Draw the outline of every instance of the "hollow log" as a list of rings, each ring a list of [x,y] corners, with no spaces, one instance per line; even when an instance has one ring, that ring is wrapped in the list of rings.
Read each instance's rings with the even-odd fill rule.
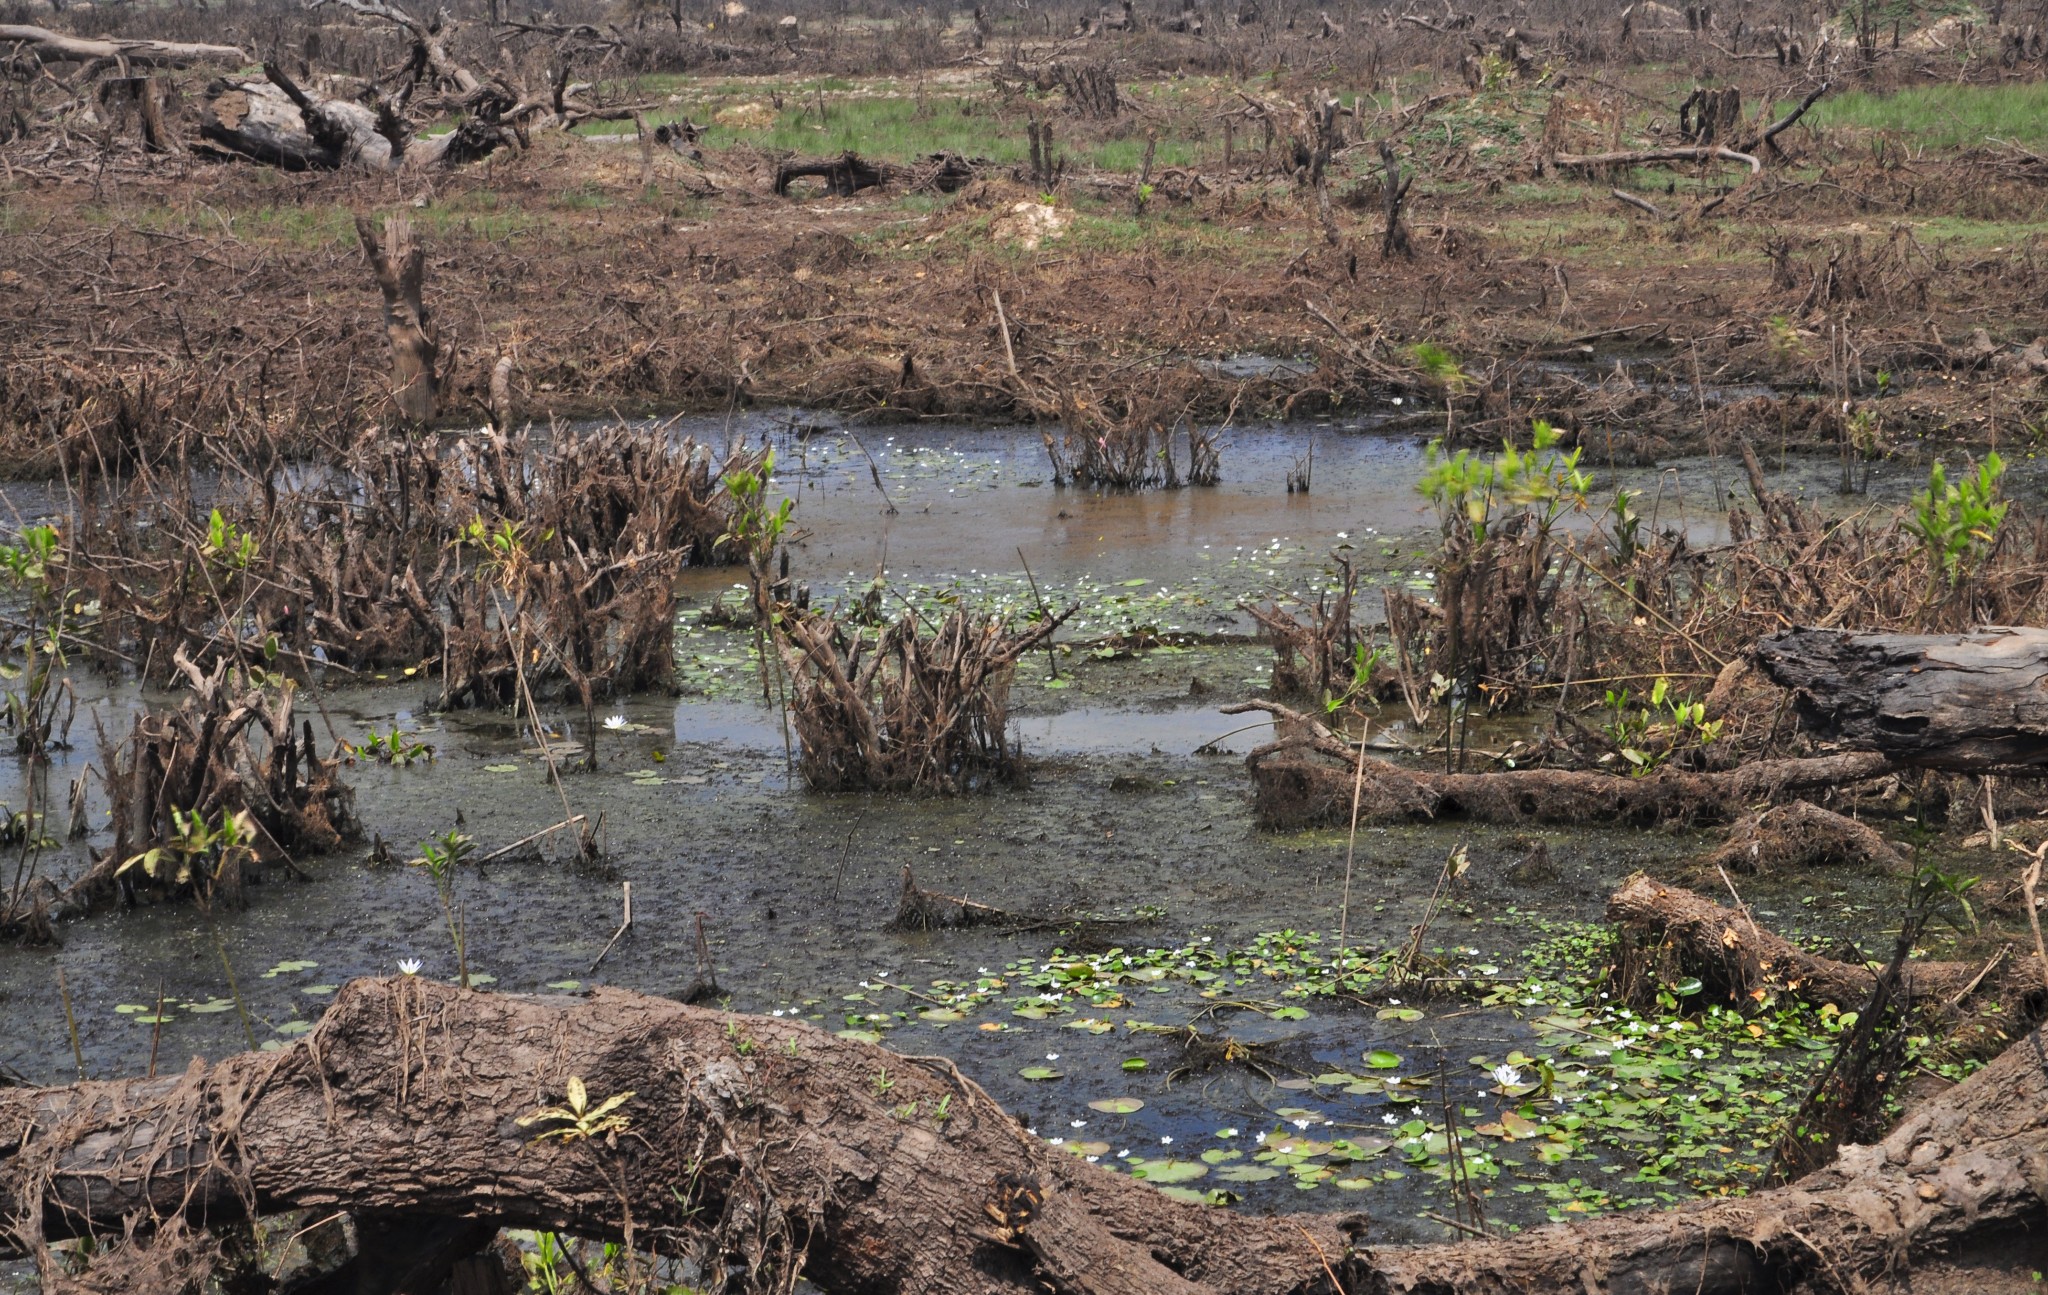
[[[1255,786],[1255,811],[1262,826],[1287,829],[1348,824],[1355,794],[1361,824],[1457,818],[1503,824],[1573,823],[1645,826],[1667,823],[1727,823],[1754,808],[1813,789],[1833,787],[1879,776],[1894,767],[1882,753],[1855,752],[1808,758],[1753,761],[1729,772],[1691,772],[1663,766],[1641,776],[1548,769],[1524,769],[1477,773],[1440,773],[1405,768],[1367,756],[1360,777],[1358,752],[1313,719],[1274,703],[1261,701],[1222,708],[1228,715],[1261,709],[1277,716],[1282,739],[1255,749],[1246,758]]]
[[[32,25],[0,24],[0,43],[24,45],[45,62],[93,62],[102,60],[131,67],[183,67],[208,63],[236,67],[246,65],[250,61],[246,53],[236,46],[193,44],[140,39],[75,37]]]
[[[0,1248],[28,1249],[49,1238],[213,1225],[285,1207],[552,1229],[695,1258],[711,1290],[785,1290],[798,1270],[822,1288],[875,1294],[1056,1291],[1077,1295],[1327,1295],[1334,1290],[1476,1295],[1677,1290],[1713,1295],[1796,1288],[1853,1289],[1929,1255],[1997,1245],[2048,1208],[2048,1076],[2037,1035],[1923,1107],[1878,1145],[1845,1147],[1835,1163],[1784,1189],[1447,1245],[1371,1248],[1357,1240],[1364,1220],[1308,1215],[1264,1217],[1179,1203],[1134,1179],[1087,1164],[1029,1135],[946,1060],[902,1056],[782,1019],[739,1016],[608,989],[583,998],[483,994],[404,977],[346,985],[313,1034],[281,1052],[244,1054],[170,1078],[0,1091],[0,1189],[11,1210]],[[625,1128],[542,1140],[544,1130],[575,1131],[568,1120],[517,1121],[561,1100],[576,1076],[596,1103],[624,1093]],[[135,1246],[113,1247],[107,1263],[128,1255],[126,1290],[146,1295],[178,1289],[184,1276],[133,1263]]]
[[[1880,752],[1902,764],[1960,772],[1981,772],[2048,765],[2048,629],[2001,628],[1961,635],[1906,635],[1795,628],[1764,639],[1755,650],[1762,668],[1773,681],[1791,690],[1801,726],[1820,737],[1855,750]]]

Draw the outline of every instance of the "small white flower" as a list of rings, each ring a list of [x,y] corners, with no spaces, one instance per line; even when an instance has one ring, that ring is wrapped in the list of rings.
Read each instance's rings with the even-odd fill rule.
[[[1059,1054],[1055,1052],[1050,1052],[1046,1054],[1046,1061],[1057,1061],[1059,1058]]]
[[[1291,1154],[1294,1150],[1294,1146],[1291,1142],[1278,1147],[1278,1154]]]
[[[604,727],[609,730],[623,730],[627,725],[627,720],[623,714],[617,714],[607,717],[604,721]]]
[[[403,975],[410,976],[416,976],[421,970],[424,964],[420,959],[408,957],[399,959],[398,968]]]
[[[1100,1158],[1099,1155],[1088,1155],[1086,1158],[1087,1163],[1093,1164],[1098,1162]]]
[[[1417,1117],[1422,1116],[1424,1112],[1422,1107],[1418,1105],[1411,1107],[1411,1114]]]
[[[1077,1119],[1070,1122],[1070,1127],[1074,1129],[1079,1129],[1086,1126],[1087,1121]]]
[[[1049,1140],[1049,1145],[1058,1146],[1064,1144],[1065,1139],[1061,1137],[1054,1137]]]
[[[1175,1140],[1169,1135],[1161,1137],[1160,1141],[1162,1145],[1170,1145]]]
[[[1304,1118],[1297,1118],[1290,1121],[1298,1130],[1305,1130],[1310,1126],[1311,1120]]]
[[[1397,1117],[1393,1114],[1389,1113],[1382,1115],[1382,1123],[1388,1125],[1393,1125],[1397,1123]]]
[[[1027,1128],[1027,1134],[1030,1136],[1037,1136],[1037,1130],[1034,1128]]]
[[[1125,1159],[1129,1157],[1130,1153],[1128,1149],[1118,1150],[1116,1154],[1116,1158],[1121,1159]]]
[[[1512,1087],[1519,1086],[1523,1081],[1523,1077],[1519,1069],[1512,1065],[1502,1064],[1492,1068],[1491,1074],[1497,1083],[1503,1087]]]
[[[1690,1050],[1691,1056],[1696,1059],[1703,1058],[1704,1054],[1703,1049],[1695,1047]]]
[[[1390,998],[1388,1001],[1390,1006],[1400,1006],[1402,1001],[1397,998]]]

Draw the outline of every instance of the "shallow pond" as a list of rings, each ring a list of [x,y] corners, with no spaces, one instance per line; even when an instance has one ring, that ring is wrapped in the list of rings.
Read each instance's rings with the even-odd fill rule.
[[[1790,1021],[1762,1036],[1709,1029],[1681,1045],[1562,988],[1609,891],[1633,870],[1665,867],[1698,845],[1674,834],[1601,830],[1525,832],[1447,825],[1361,831],[1347,909],[1344,836],[1256,831],[1241,755],[1270,731],[1217,708],[1261,689],[1270,656],[1248,640],[1239,598],[1325,586],[1331,549],[1347,545],[1373,582],[1417,582],[1435,525],[1415,487],[1422,445],[1328,426],[1229,432],[1221,487],[1119,496],[1052,489],[1035,431],[805,429],[757,415],[744,424],[678,423],[706,440],[737,431],[774,434],[802,532],[795,570],[823,599],[858,590],[878,573],[908,598],[968,597],[1023,609],[1034,596],[1084,605],[1064,634],[1057,678],[1040,655],[1017,672],[1014,730],[1032,764],[1025,786],[951,800],[809,795],[793,784],[776,713],[756,699],[746,636],[701,623],[732,572],[689,573],[678,648],[685,695],[619,705],[620,726],[585,734],[580,713],[549,716],[563,738],[595,741],[598,769],[566,773],[559,794],[510,714],[424,714],[425,686],[402,678],[316,689],[316,724],[337,740],[396,725],[437,749],[435,759],[403,768],[366,762],[350,771],[363,821],[402,857],[459,822],[487,852],[576,812],[602,818],[610,872],[577,871],[563,842],[460,878],[473,969],[502,992],[601,983],[672,994],[692,982],[701,913],[732,1010],[792,1013],[914,1053],[945,1052],[1046,1137],[1178,1189],[1258,1208],[1369,1209],[1378,1239],[1445,1236],[1443,1110],[1478,1127],[1489,1215],[1508,1222],[1688,1193],[1760,1154],[1747,1140],[1774,1105],[1799,1096],[1801,1065],[1825,1025]],[[58,974],[69,988],[86,1070],[107,1077],[288,1040],[305,1031],[339,983],[419,957],[428,976],[455,973],[443,917],[422,869],[369,866],[360,847],[308,863],[313,882],[272,881],[239,913],[168,907],[111,912],[63,930],[61,949],[0,950],[1,1064],[36,1083],[74,1074]],[[1446,857],[1462,844],[1473,865],[1420,944],[1464,982],[1454,994],[1403,994],[1367,977],[1338,985],[1329,964],[1340,922],[1359,959],[1400,948],[1423,917]],[[1031,931],[887,932],[905,867],[925,886],[1045,919]],[[1602,479],[1646,492],[1639,510],[1709,540],[1724,531],[1710,482],[1726,461]],[[1760,894],[1763,915],[1818,932],[1870,929],[1891,890],[1845,877],[1827,895]],[[57,796],[94,756],[93,716],[115,735],[141,700],[131,686],[83,677],[80,724],[48,774]],[[622,882],[632,883],[635,926],[600,967],[591,968],[619,921]],[[1555,875],[1517,883],[1509,871],[1541,839]],[[1282,477],[1314,441],[1314,490],[1290,497]],[[61,880],[101,833],[37,861]],[[29,804],[32,791],[12,764],[0,768],[0,801]],[[1793,464],[1785,477],[1821,491],[1833,464]],[[1623,1132],[1686,1122],[1637,1148]],[[1653,1165],[1673,1145],[1707,1165]],[[225,968],[250,1012],[247,1034]]]

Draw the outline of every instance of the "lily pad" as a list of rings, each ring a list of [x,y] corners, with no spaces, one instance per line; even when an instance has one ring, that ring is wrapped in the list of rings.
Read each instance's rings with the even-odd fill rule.
[[[1366,1053],[1363,1058],[1365,1065],[1373,1069],[1386,1070],[1398,1068],[1402,1061],[1400,1055],[1385,1049],[1376,1049]]]
[[[1412,1022],[1422,1020],[1425,1014],[1419,1009],[1404,1007],[1390,1007],[1379,1009],[1376,1013],[1376,1019],[1383,1020],[1395,1020],[1405,1022]]]
[[[582,986],[581,981],[574,979],[567,979],[554,982],[548,982],[544,987],[564,991],[573,991],[580,990]]]
[[[497,773],[510,773],[517,772],[520,767],[516,764],[496,763],[483,766],[484,772]]]
[[[1033,1065],[1022,1068],[1018,1073],[1022,1078],[1032,1081],[1045,1081],[1056,1080],[1064,1077],[1063,1072],[1051,1066],[1045,1065]]]
[[[1282,1176],[1280,1170],[1261,1165],[1246,1164],[1244,1165],[1228,1165],[1217,1169],[1214,1174],[1219,1180],[1240,1183],[1251,1183],[1268,1181]]]
[[[1156,1185],[1180,1183],[1194,1180],[1206,1176],[1210,1171],[1208,1166],[1197,1161],[1183,1161],[1174,1159],[1146,1160],[1132,1159],[1132,1174]]]
[[[184,1010],[190,1013],[199,1014],[214,1014],[228,1011],[233,1009],[235,1005],[232,999],[213,998],[199,1003],[186,1003]]]
[[[1142,1072],[1148,1068],[1148,1062],[1143,1058],[1129,1058],[1121,1063],[1121,1069],[1127,1072]]]
[[[314,1028],[314,1024],[311,1020],[297,1019],[292,1019],[274,1027],[275,1032],[282,1035],[291,1036],[301,1035],[309,1032]]]
[[[1272,1020],[1295,1021],[1308,1019],[1309,1014],[1306,1009],[1296,1006],[1287,1006],[1273,1010],[1269,1015]]]
[[[317,984],[303,987],[301,992],[313,996],[329,996],[337,991],[339,985],[331,984]]]
[[[849,1029],[844,1029],[836,1032],[837,1037],[870,1044],[878,1044],[882,1042],[882,1037],[879,1033],[867,1030]]]
[[[264,978],[275,978],[284,974],[293,974],[317,968],[320,964],[316,961],[299,959],[281,961],[270,969],[260,974]]]
[[[965,1019],[964,1013],[953,1009],[945,1008],[934,1008],[918,1012],[920,1019],[933,1023],[942,1025],[960,1022]]]
[[[1144,1108],[1146,1104],[1141,1098],[1122,1096],[1095,1100],[1088,1103],[1090,1109],[1111,1114],[1127,1114],[1134,1113]]]
[[[1061,1149],[1077,1156],[1101,1156],[1110,1152],[1109,1144],[1101,1141],[1090,1141],[1077,1140],[1061,1143]]]

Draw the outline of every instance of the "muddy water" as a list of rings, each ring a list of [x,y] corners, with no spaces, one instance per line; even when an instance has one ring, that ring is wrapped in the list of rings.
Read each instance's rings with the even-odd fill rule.
[[[503,991],[599,982],[670,994],[694,980],[694,921],[703,914],[732,1009],[795,1012],[836,1030],[887,1014],[889,1044],[906,1052],[945,1052],[1047,1135],[1107,1140],[1115,1152],[1223,1146],[1218,1130],[1273,1126],[1277,1109],[1311,1109],[1322,1135],[1379,1125],[1384,1094],[1311,1103],[1240,1066],[1175,1077],[1179,1051],[1158,1036],[1121,1028],[1099,1035],[998,1010],[957,1024],[920,1018],[933,979],[964,980],[1021,959],[1038,965],[1061,939],[1056,930],[899,935],[885,931],[906,865],[925,886],[1048,917],[1160,915],[1115,937],[1131,947],[1242,941],[1263,930],[1335,931],[1342,899],[1342,836],[1257,832],[1240,755],[1268,732],[1216,709],[1263,684],[1264,650],[1243,643],[1235,599],[1273,587],[1317,587],[1331,547],[1348,544],[1378,581],[1412,580],[1433,526],[1414,491],[1421,446],[1332,427],[1230,434],[1222,487],[1115,497],[1052,489],[1033,433],[950,430],[776,433],[804,532],[793,560],[824,597],[862,585],[882,567],[891,583],[1018,592],[1023,554],[1046,594],[1087,596],[1097,631],[1114,630],[1108,599],[1157,597],[1143,612],[1225,636],[1186,648],[1063,652],[1059,680],[1036,657],[1018,674],[1016,735],[1034,761],[1025,787],[954,800],[808,795],[791,784],[780,723],[741,686],[620,705],[624,728],[582,733],[579,714],[549,717],[566,739],[596,741],[598,769],[566,773],[558,793],[509,714],[425,714],[426,687],[402,680],[313,691],[333,737],[399,726],[437,748],[431,764],[353,770],[361,817],[401,855],[459,823],[487,852],[574,812],[602,816],[612,871],[598,876],[563,864],[559,847],[460,879],[472,967]],[[222,960],[232,967],[256,1043],[282,1045],[308,1026],[337,984],[420,958],[428,975],[453,976],[451,947],[429,881],[418,868],[371,868],[358,849],[308,863],[314,881],[267,883],[247,911],[204,915],[183,906],[112,912],[64,930],[61,949],[0,951],[0,1063],[38,1083],[74,1074],[56,972],[70,984],[86,1069],[97,1077],[139,1073],[149,1062],[158,992],[172,1003],[156,1043],[160,1069],[247,1046]],[[1596,919],[1604,896],[1632,870],[1664,866],[1696,845],[1668,834],[1584,830],[1513,833],[1451,825],[1363,831],[1348,925],[1363,945],[1392,946],[1419,918],[1447,852],[1465,842],[1474,861],[1472,892],[1434,928],[1443,946],[1506,965],[1547,922]],[[1420,1072],[1518,1046],[1529,1030],[1509,1014],[1450,1003],[1413,1023],[1322,1005],[1297,1022],[1226,1010],[1188,990],[1157,989],[1112,1014],[1115,1023],[1184,1024],[1203,1012],[1311,1074],[1390,1048]],[[1439,1234],[1414,1216],[1443,1206],[1442,1189],[1417,1175],[1371,1193],[1295,1192],[1284,1176],[1238,1187],[1249,1207],[1372,1208],[1384,1237]],[[1669,524],[1717,534],[1706,465],[1626,476]],[[140,699],[130,686],[86,679],[76,743],[49,771],[57,795],[93,756],[91,713],[117,734]],[[1524,888],[1506,874],[1537,838],[1547,841],[1558,879]],[[635,926],[599,970],[591,967],[619,920],[621,882],[633,884]],[[37,861],[58,879],[76,872],[102,833]],[[1315,489],[1289,497],[1282,476],[1313,440]],[[0,765],[0,802],[28,804],[34,791],[12,764]],[[1087,1101],[1132,1093],[1148,1104],[1130,1116],[1090,1113]],[[693,572],[686,594],[699,607],[731,574]],[[923,987],[926,999],[859,986],[861,981]],[[1017,1072],[1040,1063],[1066,1078],[1032,1083]],[[896,511],[889,515],[869,471],[870,454]],[[1506,1217],[1540,1218],[1506,1197]]]

